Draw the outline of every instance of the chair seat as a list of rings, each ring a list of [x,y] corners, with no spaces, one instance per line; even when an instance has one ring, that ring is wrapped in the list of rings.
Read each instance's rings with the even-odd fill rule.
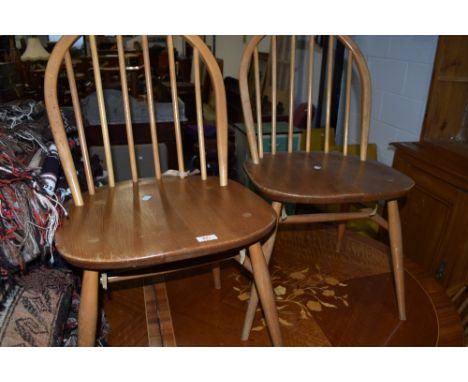
[[[137,268],[197,257],[202,255],[218,253],[246,246],[260,240],[272,230],[276,221],[274,210],[267,203],[254,193],[234,181],[230,181],[226,187],[220,187],[218,177],[210,177],[205,181],[196,175],[183,179],[176,177],[163,177],[160,181],[153,179],[143,179],[134,184],[130,181],[118,183],[112,188],[97,189],[94,195],[84,194],[84,207],[79,207],[69,204],[69,218],[64,220],[63,225],[56,233],[56,246],[64,258],[72,264],[91,270],[105,270]]]
[[[308,153],[304,152],[265,154],[257,165],[250,160],[245,162],[244,169],[251,180],[261,193],[276,201],[293,203],[316,204],[365,202],[395,199],[402,196],[413,187],[414,183],[410,178],[390,167],[375,161],[362,161],[356,156],[344,156],[339,153],[326,153],[313,151]]]

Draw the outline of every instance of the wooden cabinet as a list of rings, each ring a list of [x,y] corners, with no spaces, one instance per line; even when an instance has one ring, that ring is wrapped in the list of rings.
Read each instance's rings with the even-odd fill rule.
[[[423,143],[395,143],[396,150],[393,167],[410,176],[416,184],[405,200],[401,202],[401,214],[404,249],[404,254],[416,262],[428,271],[446,288],[468,281],[468,144],[421,142]]]
[[[440,36],[438,44],[425,120],[421,134],[421,141],[447,141],[468,143],[468,36]]]
[[[432,274],[447,289],[463,283],[468,285],[468,36],[439,36],[425,118],[419,143],[395,143],[396,150],[393,166],[415,180],[416,185],[409,193],[405,201],[401,203],[401,216],[405,255],[416,262]]]

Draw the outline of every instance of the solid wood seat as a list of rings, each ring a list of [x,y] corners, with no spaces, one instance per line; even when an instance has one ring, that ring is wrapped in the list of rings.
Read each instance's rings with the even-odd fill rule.
[[[273,155],[265,154],[258,164],[254,164],[251,160],[247,160],[244,165],[244,169],[251,180],[261,193],[274,200],[293,203],[316,204],[370,202],[378,200],[386,200],[398,198],[404,195],[414,184],[413,180],[401,173],[376,161],[362,161],[356,156],[344,156],[340,153],[306,152],[297,152],[291,153],[283,152]]]
[[[209,176],[205,182],[199,177],[193,176],[186,179],[175,177],[164,177],[160,180],[152,179],[144,179],[134,184],[130,181],[118,183],[113,188],[97,189],[94,195],[84,194],[85,207],[69,206],[70,218],[65,220],[56,237],[56,245],[63,257],[72,264],[87,269],[100,270],[138,268],[198,257],[206,254],[219,253],[238,248],[242,248],[265,237],[275,226],[276,218],[274,211],[258,196],[236,182],[229,182],[226,187],[219,187],[217,178]],[[217,235],[215,240],[200,241],[196,240],[208,235]]]

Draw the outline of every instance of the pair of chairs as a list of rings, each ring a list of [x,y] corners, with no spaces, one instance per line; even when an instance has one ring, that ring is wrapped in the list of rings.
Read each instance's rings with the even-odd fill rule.
[[[400,318],[405,319],[401,236],[396,199],[411,187],[411,181],[393,170],[377,163],[365,161],[370,109],[370,79],[364,59],[350,38],[339,37],[350,51],[349,62],[355,61],[361,78],[362,120],[361,158],[347,156],[346,145],[343,154],[330,153],[326,144],[324,153],[313,152],[293,153],[290,142],[288,153],[275,153],[275,134],[273,134],[271,155],[264,153],[261,141],[261,110],[258,119],[260,144],[257,148],[248,84],[248,73],[252,56],[254,60],[257,101],[259,106],[258,67],[258,44],[264,37],[254,37],[248,45],[242,58],[240,76],[241,95],[252,159],[245,163],[246,172],[259,191],[273,200],[272,207],[254,192],[227,178],[227,128],[226,99],[222,75],[215,58],[200,38],[195,36],[184,36],[185,41],[192,45],[201,176],[186,176],[178,109],[173,37],[167,37],[178,168],[177,176],[164,176],[160,169],[148,44],[147,36],[142,37],[144,68],[155,171],[155,178],[138,179],[122,36],[117,36],[117,43],[132,180],[116,183],[114,178],[107,120],[95,36],[89,36],[95,84],[100,114],[108,179],[108,187],[95,188],[93,181],[73,68],[69,50],[79,36],[64,36],[56,45],[49,60],[45,77],[45,101],[54,138],[73,198],[69,206],[69,215],[56,234],[56,247],[68,262],[83,269],[83,277],[79,318],[79,345],[92,346],[95,341],[98,306],[99,275],[103,272],[120,274],[133,271],[139,274],[154,272],[153,268],[183,265],[193,260],[210,261],[233,257],[252,273],[254,281],[242,335],[243,340],[248,337],[257,304],[261,303],[272,342],[276,346],[283,345],[268,266],[273,248],[282,204],[286,202],[315,204],[364,202],[389,199],[389,223],[367,210],[363,211],[288,217],[280,223],[327,221],[343,221],[355,218],[371,218],[390,231],[390,235]],[[86,176],[87,192],[81,191],[62,120],[57,94],[57,81],[63,62],[68,76]],[[204,63],[211,78],[216,104],[216,122],[219,176],[207,176],[200,81],[200,58]],[[275,90],[276,73],[275,38],[272,38],[272,83]],[[249,256],[241,261],[238,250],[248,248]],[[215,283],[219,283],[219,267],[214,266]],[[327,119],[330,107],[330,93],[327,93]],[[290,106],[290,131],[292,131],[292,100]],[[311,85],[309,80],[309,110],[311,110]],[[307,132],[309,136],[311,116],[309,112]],[[340,238],[344,233],[344,225],[340,224]],[[331,73],[331,54],[329,54],[329,73]],[[273,101],[273,118],[276,111]]]

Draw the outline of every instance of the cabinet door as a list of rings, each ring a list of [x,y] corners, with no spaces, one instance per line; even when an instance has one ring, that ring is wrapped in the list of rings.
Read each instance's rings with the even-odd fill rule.
[[[404,255],[419,264],[447,288],[456,284],[461,281],[466,280],[468,268],[468,194],[432,174],[414,158],[403,155],[397,150],[394,162],[394,167],[411,177],[415,181],[416,185],[400,203],[402,227]]]
[[[404,255],[410,258],[427,270],[434,276],[439,278],[443,275],[442,268],[447,260],[443,258],[443,244],[446,238],[446,228],[449,224],[452,206],[450,203],[424,188],[416,185],[409,193],[406,199],[402,204],[401,215],[404,249]]]
[[[448,262],[447,267],[442,277],[441,281],[446,288],[459,285],[462,283],[466,285],[468,282],[468,191],[458,190],[452,215],[450,224],[446,227],[447,235],[447,241],[444,247],[444,252],[448,258]]]

